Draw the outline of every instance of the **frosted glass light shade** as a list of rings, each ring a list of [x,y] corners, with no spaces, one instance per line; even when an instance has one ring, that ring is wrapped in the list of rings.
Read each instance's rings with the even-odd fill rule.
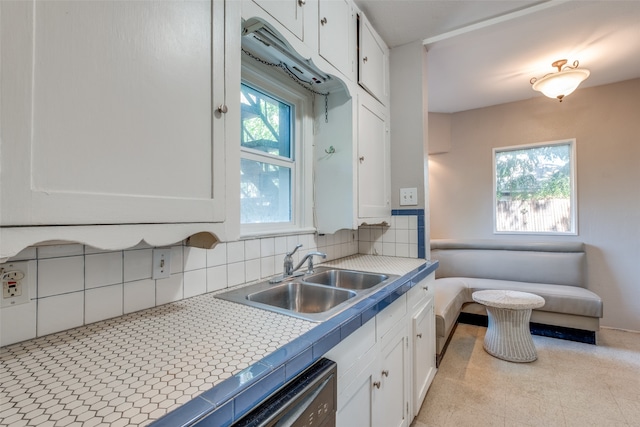
[[[580,83],[590,76],[590,71],[585,69],[574,69],[569,68],[546,76],[534,82],[532,86],[534,90],[542,92],[546,96],[550,98],[556,98],[561,99],[576,90]]]

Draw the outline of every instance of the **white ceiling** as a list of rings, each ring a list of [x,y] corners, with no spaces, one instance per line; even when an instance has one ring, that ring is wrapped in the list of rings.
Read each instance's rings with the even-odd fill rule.
[[[455,112],[526,99],[543,95],[532,90],[529,81],[532,77],[541,77],[555,70],[550,64],[557,59],[579,60],[581,68],[588,68],[592,74],[580,87],[596,86],[640,77],[640,0],[606,0],[594,1],[572,0],[531,1],[437,0],[355,0],[388,45],[394,47],[421,40],[427,47],[429,112]]]

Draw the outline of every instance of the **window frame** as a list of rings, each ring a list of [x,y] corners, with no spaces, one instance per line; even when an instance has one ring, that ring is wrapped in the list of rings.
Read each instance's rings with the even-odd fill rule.
[[[267,95],[291,105],[292,111],[291,136],[293,140],[291,148],[291,163],[282,160],[283,158],[242,146],[240,141],[236,141],[240,150],[240,160],[245,159],[255,160],[259,157],[264,161],[277,165],[283,165],[291,168],[290,196],[291,200],[291,222],[269,222],[249,224],[240,223],[240,233],[242,237],[273,235],[314,231],[312,211],[313,203],[313,184],[312,180],[313,150],[313,143],[306,143],[313,140],[313,119],[310,115],[312,111],[312,101],[310,96],[300,88],[294,87],[292,81],[287,81],[277,72],[254,65],[243,58],[242,68],[241,83],[262,92]],[[239,187],[236,191],[241,192]]]
[[[577,161],[576,138],[569,138],[565,139],[501,147],[494,147],[492,150],[492,155],[493,203],[492,207],[493,217],[493,233],[501,235],[536,235],[559,236],[571,236],[578,235],[578,214],[577,205],[578,201],[577,192]],[[570,217],[571,225],[569,231],[536,231],[498,230],[497,223],[497,169],[496,154],[511,151],[519,151],[549,146],[558,146],[561,145],[569,145],[570,177]]]

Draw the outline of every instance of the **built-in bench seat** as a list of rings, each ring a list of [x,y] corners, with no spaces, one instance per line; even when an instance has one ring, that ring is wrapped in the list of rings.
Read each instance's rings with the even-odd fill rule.
[[[472,293],[479,290],[496,289],[514,290],[533,293],[545,298],[545,305],[539,309],[533,310],[531,318],[533,333],[576,340],[595,344],[596,334],[603,311],[603,305],[600,297],[586,288],[586,256],[583,243],[577,242],[560,243],[556,242],[544,243],[477,240],[431,240],[431,259],[438,260],[440,264],[436,271],[435,290],[435,305],[437,348],[438,358],[441,358],[458,321],[486,322],[486,310],[483,306],[474,302],[471,297]]]

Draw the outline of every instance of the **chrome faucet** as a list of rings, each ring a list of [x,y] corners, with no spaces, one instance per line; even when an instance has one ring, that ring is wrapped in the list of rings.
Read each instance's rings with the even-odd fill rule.
[[[327,257],[326,253],[325,253],[314,251],[307,253],[300,262],[293,270],[294,271],[298,270],[308,259],[308,265],[307,270],[305,274],[310,274],[314,272],[313,256],[318,256],[323,258],[323,259]]]
[[[304,263],[308,261],[308,265],[306,273],[298,273],[297,275],[313,273],[314,269],[313,258],[315,256],[326,258],[326,254],[321,252],[313,251],[306,254],[302,259],[298,265],[294,267],[293,262],[293,256],[298,249],[304,245],[298,244],[292,251],[285,254],[283,266],[283,275],[275,277],[269,280],[269,283],[279,283],[293,276],[295,271],[299,269]]]
[[[293,251],[286,253],[284,260],[283,269],[283,277],[285,278],[291,276],[296,269],[293,268],[293,259],[292,257],[299,248],[303,246],[302,244],[298,244],[294,249]]]

